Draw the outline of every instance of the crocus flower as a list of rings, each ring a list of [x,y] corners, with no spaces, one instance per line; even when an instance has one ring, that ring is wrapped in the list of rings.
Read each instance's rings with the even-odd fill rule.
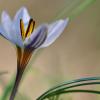
[[[17,61],[17,72],[16,79],[13,90],[11,95],[10,100],[13,100],[17,91],[19,84],[20,81],[23,73],[29,61],[34,50],[41,48],[47,47],[48,46],[52,44],[60,35],[68,24],[69,18],[62,20],[64,19],[61,19],[50,24],[43,24],[35,28],[35,22],[29,15],[27,9],[23,7],[17,12],[13,20],[11,20],[10,16],[4,11],[1,16],[1,17],[0,34],[5,38],[10,41],[14,44],[16,45],[17,49],[17,56],[18,54]]]

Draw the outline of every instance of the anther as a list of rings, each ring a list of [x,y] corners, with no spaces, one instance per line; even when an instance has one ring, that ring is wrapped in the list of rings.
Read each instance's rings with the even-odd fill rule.
[[[32,20],[34,19],[30,19],[27,29],[28,30],[25,30],[23,21],[24,20],[20,19],[20,25],[21,35],[23,40],[27,37],[31,35],[34,29],[35,25],[35,21]]]

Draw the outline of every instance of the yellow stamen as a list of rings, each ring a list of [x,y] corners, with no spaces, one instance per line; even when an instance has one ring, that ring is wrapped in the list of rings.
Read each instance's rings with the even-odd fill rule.
[[[20,19],[20,26],[21,34],[23,41],[25,38],[25,31],[24,24],[22,19]]]
[[[35,21],[32,20],[34,19],[30,19],[27,29],[28,30],[25,30],[23,20],[22,22],[22,18],[20,21],[20,25],[21,35],[23,40],[27,37],[31,35],[34,29],[35,25]]]
[[[25,36],[26,37],[30,36],[34,29],[35,25],[35,21],[32,20],[34,19],[30,19],[29,24],[27,28],[27,30]]]

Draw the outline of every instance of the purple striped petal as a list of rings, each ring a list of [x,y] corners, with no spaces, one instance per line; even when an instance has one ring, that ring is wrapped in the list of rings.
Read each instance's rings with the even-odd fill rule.
[[[31,35],[31,36],[25,39],[24,44],[28,46],[26,47],[31,47],[36,48],[40,46],[44,41],[45,39],[44,38],[46,37],[47,31],[47,25],[42,25],[40,26],[35,30],[34,31]]]
[[[41,47],[41,48],[46,47],[52,44],[61,34],[64,30],[68,24],[69,19],[68,18],[64,20],[62,20],[56,21],[56,22],[49,25],[48,29],[48,33],[47,37],[45,41]]]

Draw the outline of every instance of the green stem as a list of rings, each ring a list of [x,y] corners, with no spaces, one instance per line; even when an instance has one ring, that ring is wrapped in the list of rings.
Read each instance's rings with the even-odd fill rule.
[[[7,100],[8,95],[11,90],[15,79],[13,78],[10,82],[5,89],[3,94],[0,100]]]
[[[81,13],[88,7],[96,1],[97,0],[85,0],[84,2],[77,7],[76,6],[76,10],[75,8],[71,13],[69,17],[71,20],[75,18]]]
[[[92,90],[84,90],[80,89],[76,89],[74,90],[69,90],[59,91],[56,93],[49,95],[47,98],[57,95],[59,95],[69,93],[75,93],[80,92],[87,93],[100,94],[100,91]]]
[[[87,78],[83,78],[70,81],[66,82],[63,83],[50,89],[43,94],[38,98],[40,98],[46,95],[51,93],[53,91],[59,88],[63,87],[67,85],[70,85],[74,83],[84,82],[96,80],[100,80],[100,77],[89,77]],[[38,100],[38,99],[37,98],[37,100]]]
[[[77,16],[81,14],[84,10],[87,9],[90,5],[93,4],[96,0],[83,0],[83,1],[81,1],[81,4],[80,1],[75,2],[73,1],[72,4],[70,4],[71,7],[70,7],[69,8],[66,5],[62,11],[60,11],[60,14],[59,13],[57,17],[55,17],[55,19],[59,19],[65,16],[65,17],[69,17],[70,20],[72,20],[75,19]],[[77,4],[79,4],[77,5]],[[76,6],[78,6],[76,7]],[[74,3],[73,2],[74,2]]]
[[[52,91],[53,92],[45,96],[47,98],[49,95],[54,94],[60,91],[64,91],[66,89],[70,89],[76,87],[88,85],[95,85],[100,84],[100,82],[90,82],[86,83],[76,84],[74,85],[62,88],[58,89],[60,88],[56,89],[58,90]]]

